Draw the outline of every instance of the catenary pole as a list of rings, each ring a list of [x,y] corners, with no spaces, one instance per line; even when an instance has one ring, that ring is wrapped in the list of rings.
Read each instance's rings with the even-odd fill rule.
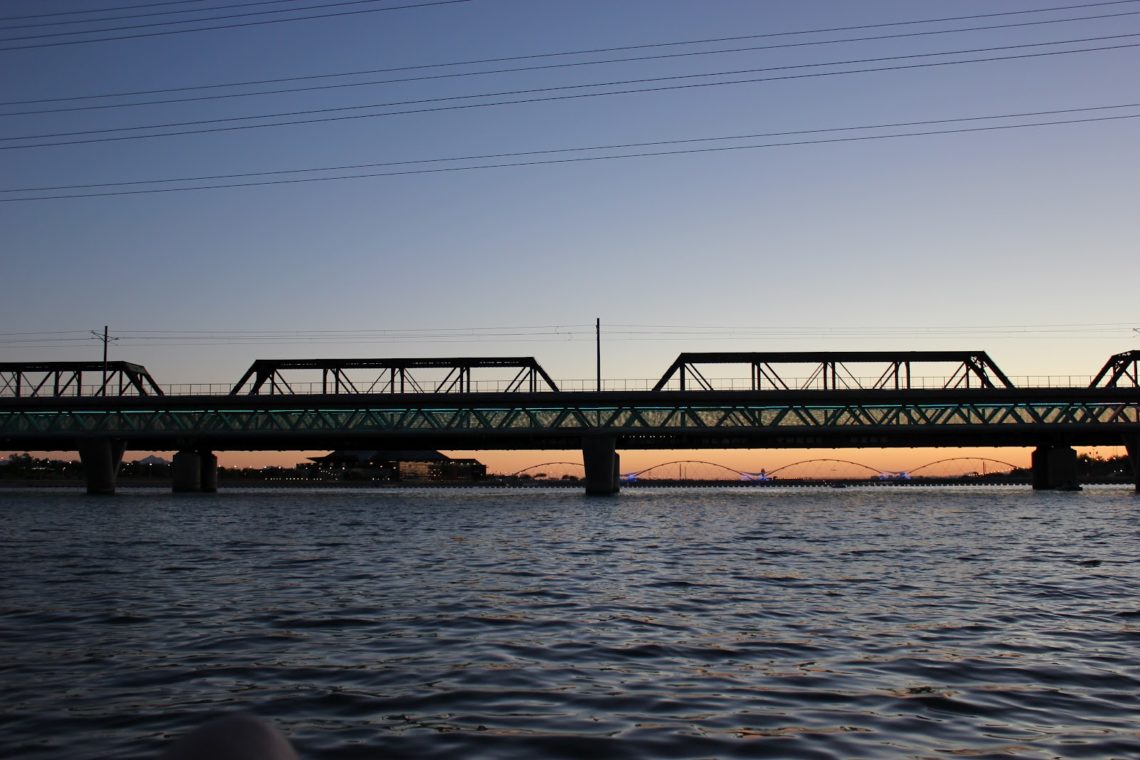
[[[600,317],[596,319],[596,390],[600,392],[602,390],[601,369],[600,327]]]

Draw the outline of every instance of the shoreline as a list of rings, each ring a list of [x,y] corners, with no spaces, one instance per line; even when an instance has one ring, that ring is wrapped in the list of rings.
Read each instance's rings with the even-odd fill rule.
[[[883,481],[844,479],[814,480],[804,479],[760,482],[708,480],[644,481],[622,484],[621,490],[688,488],[728,489],[839,488],[996,487],[1031,487],[1030,479],[993,480],[970,478],[918,478],[909,480]],[[580,481],[505,482],[489,479],[485,481],[436,483],[426,482],[321,481],[285,481],[219,480],[218,492],[232,489],[265,490],[273,489],[284,490],[459,490],[524,490],[581,489],[585,485]],[[0,480],[0,491],[55,489],[85,489],[85,481],[74,479],[37,479],[21,480]],[[169,490],[171,486],[169,479],[123,480],[116,484],[117,490]],[[1107,486],[1134,487],[1130,480],[1099,480],[1082,481],[1081,486]]]

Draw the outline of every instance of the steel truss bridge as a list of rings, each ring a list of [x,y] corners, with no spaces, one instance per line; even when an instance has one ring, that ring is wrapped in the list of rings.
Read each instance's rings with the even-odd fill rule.
[[[1087,387],[1017,388],[984,352],[813,352],[682,354],[649,391],[561,391],[533,358],[257,361],[227,395],[165,395],[139,365],[123,365],[139,382],[101,383],[97,395],[79,395],[79,384],[56,381],[78,371],[103,374],[103,365],[0,364],[0,449],[79,450],[87,468],[89,491],[110,491],[123,450],[175,450],[200,462],[181,480],[190,491],[196,476],[208,490],[211,452],[223,450],[388,449],[582,449],[588,492],[617,492],[619,449],[954,447],[1034,446],[1035,488],[1075,487],[1075,446],[1126,445],[1134,461],[1140,448],[1140,350],[1112,356]],[[719,364],[751,367],[753,388],[718,390],[707,368]],[[492,369],[508,381],[500,391],[473,391],[472,372]],[[288,375],[302,370],[321,373],[322,385],[316,392],[296,393]],[[942,367],[945,379],[940,387],[915,387],[913,368]],[[805,381],[793,382],[783,367],[811,368]],[[435,372],[432,380],[416,378],[426,371]],[[180,478],[176,455],[175,486]]]

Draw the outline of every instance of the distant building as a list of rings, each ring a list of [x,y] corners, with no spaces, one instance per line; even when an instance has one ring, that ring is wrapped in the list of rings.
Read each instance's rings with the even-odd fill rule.
[[[461,459],[445,458],[444,460],[429,463],[429,478],[435,481],[454,482],[483,480],[486,476],[486,466],[475,459]]]
[[[474,459],[453,459],[436,451],[412,451],[338,450],[321,457],[310,457],[311,465],[305,466],[316,476],[331,479],[391,481],[409,482],[424,481],[452,482],[481,480],[486,477],[486,466]]]

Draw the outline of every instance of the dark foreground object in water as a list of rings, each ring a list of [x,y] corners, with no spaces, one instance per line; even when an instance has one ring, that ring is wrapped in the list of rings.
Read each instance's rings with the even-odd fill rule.
[[[192,731],[180,739],[163,755],[161,760],[297,760],[297,756],[288,739],[275,728],[266,722],[247,714],[234,714],[214,720]]]

